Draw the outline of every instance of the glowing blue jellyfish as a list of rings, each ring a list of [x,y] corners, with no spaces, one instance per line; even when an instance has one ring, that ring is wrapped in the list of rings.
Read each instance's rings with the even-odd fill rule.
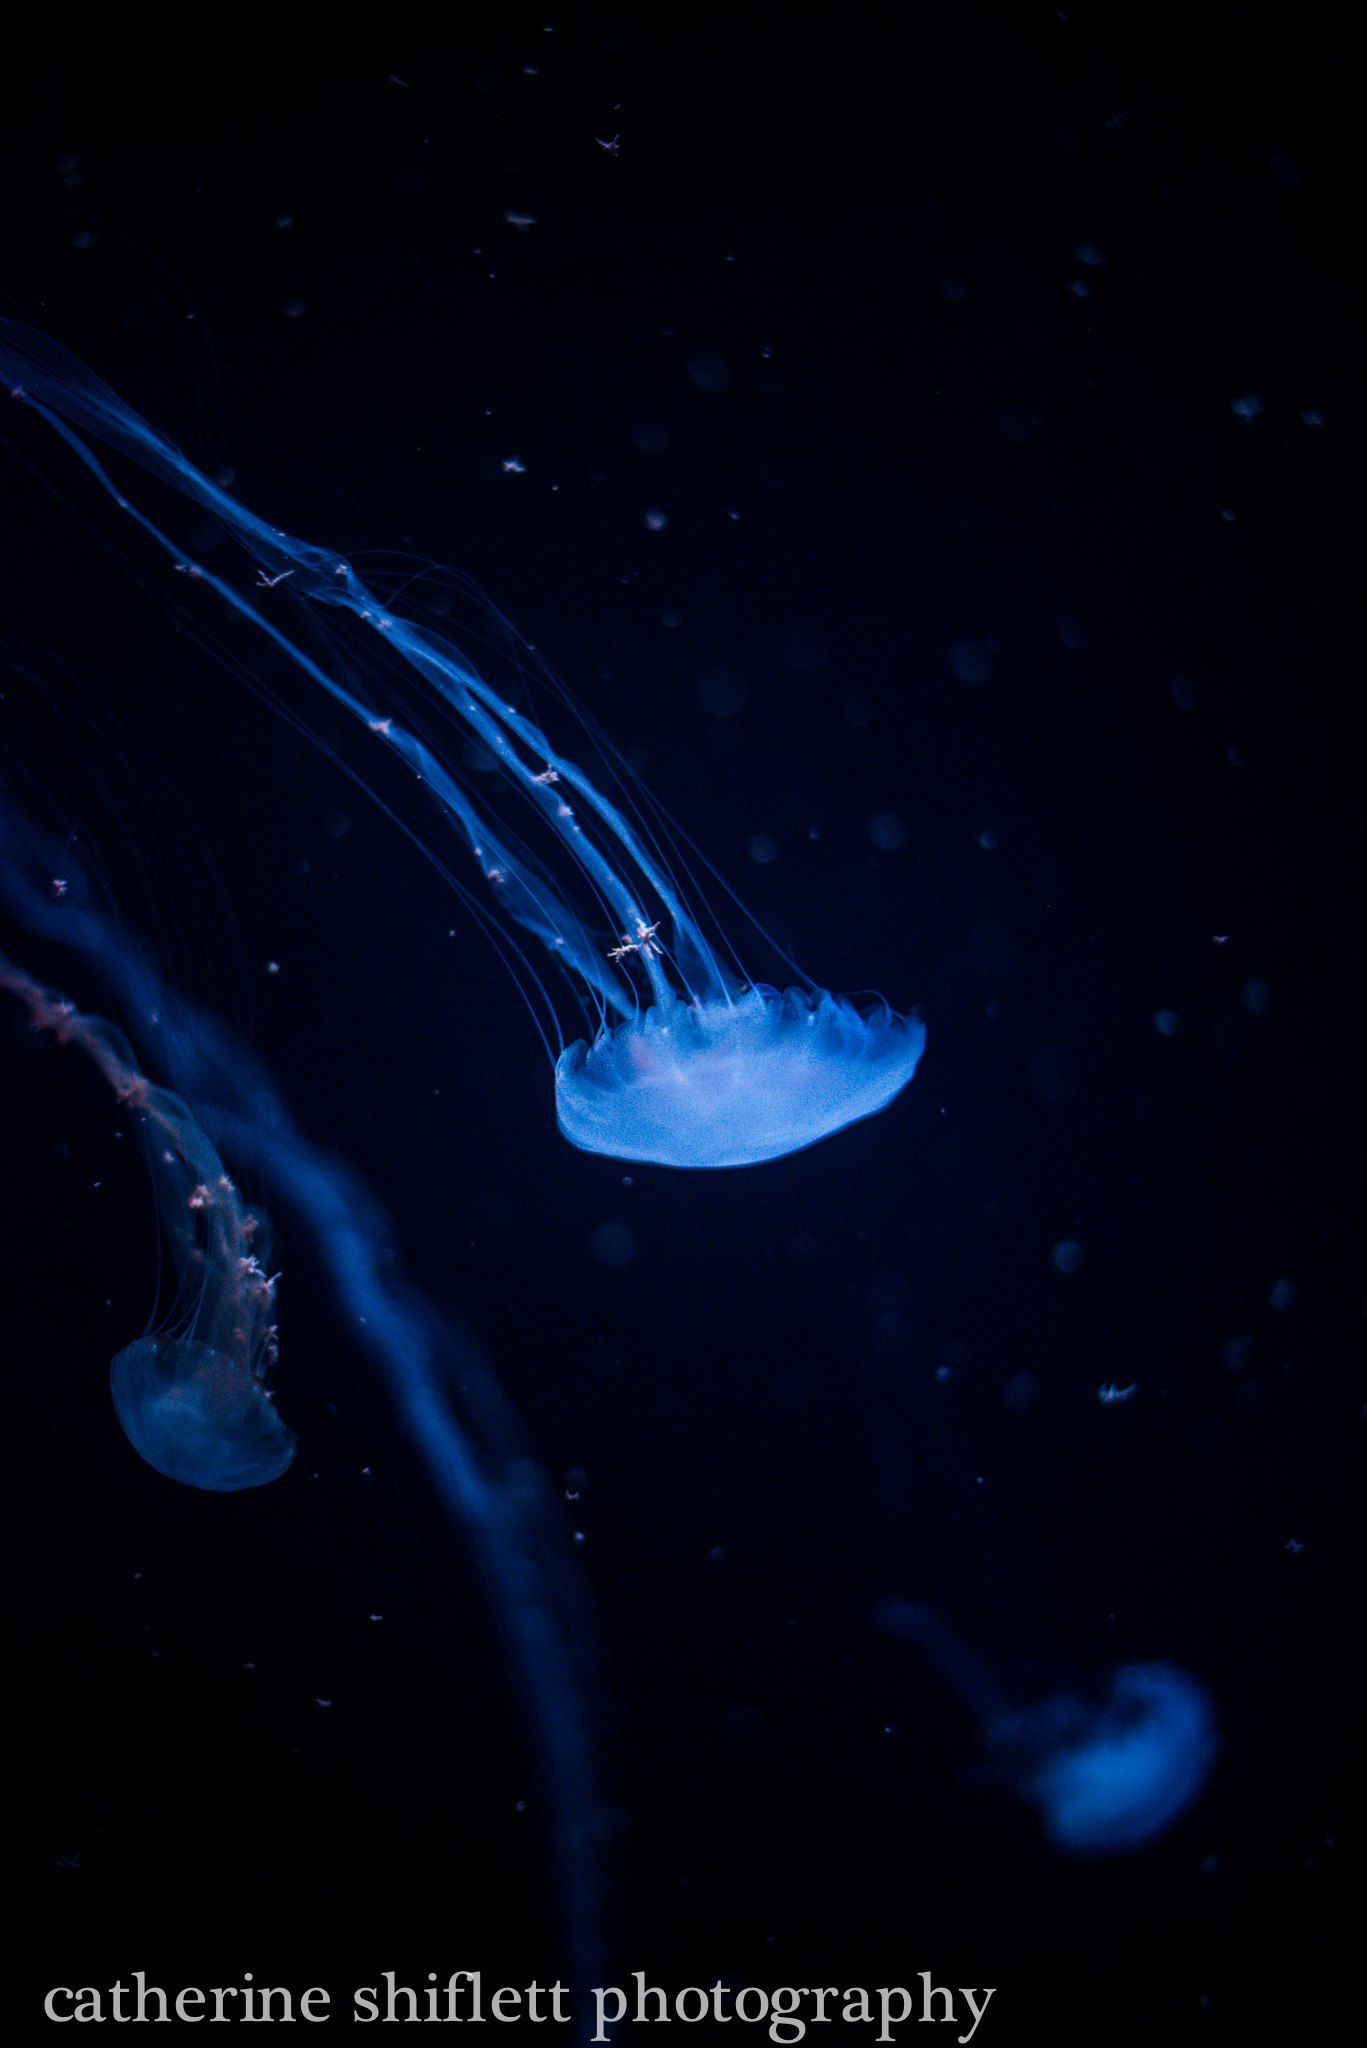
[[[1214,1713],[1207,1693],[1194,1678],[1174,1665],[1157,1663],[1117,1667],[1110,1673],[1107,1697],[1095,1708],[1062,1695],[1017,1718],[1017,1730],[1003,1729],[996,1740],[1024,1747],[1032,1762],[1031,1795],[1041,1809],[1049,1839],[1059,1848],[1079,1853],[1106,1853],[1138,1847],[1158,1836],[1187,1809],[1205,1784],[1214,1752]]]
[[[452,1521],[474,1549],[537,1769],[539,1817],[553,1864],[569,1976],[579,1989],[603,1981],[604,1858],[611,1827],[600,1789],[590,1698],[596,1683],[594,1630],[552,1490],[534,1461],[473,1338],[408,1282],[390,1244],[387,1223],[355,1175],[304,1139],[262,1067],[214,1019],[192,1009],[164,984],[146,954],[99,907],[67,844],[56,844],[0,804],[0,902],[32,934],[71,949],[108,990],[124,1021],[180,1090],[175,1098],[142,1082],[126,1044],[114,1029],[61,1009],[24,975],[0,961],[0,985],[26,1003],[35,1022],[81,1044],[143,1119],[172,1201],[219,1165],[219,1152],[271,1181],[273,1205],[309,1237],[354,1339],[367,1355]],[[145,1340],[120,1354],[140,1429],[165,1391],[159,1364]],[[212,1414],[217,1381],[205,1390],[196,1343],[178,1337],[165,1351],[182,1359]],[[226,1198],[192,1211],[232,1242]],[[246,1314],[267,1299],[268,1281],[245,1291],[243,1332],[261,1327]],[[216,1484],[202,1472],[219,1467],[206,1451],[196,1484]],[[65,886],[52,892],[57,859]],[[176,1163],[193,1159],[195,1182]],[[145,1376],[150,1399],[137,1399]]]
[[[1178,1667],[1164,1663],[1124,1665],[1108,1672],[1104,1695],[1096,1701],[1061,1693],[1022,1707],[1013,1707],[981,1661],[929,1608],[892,1600],[881,1605],[874,1619],[882,1632],[913,1643],[963,1699],[979,1721],[989,1762],[1039,1811],[1046,1836],[1056,1849],[1076,1855],[1100,1855],[1140,1848],[1162,1834],[1191,1805],[1205,1785],[1217,1749],[1214,1707],[1203,1685]]]
[[[99,1069],[132,1122],[149,1170],[178,1281],[174,1306],[164,1326],[122,1349],[111,1363],[111,1390],[116,1414],[130,1443],[143,1459],[164,1476],[204,1490],[232,1492],[265,1484],[284,1473],[294,1457],[294,1439],[283,1423],[266,1382],[276,1360],[275,1279],[267,1272],[267,1221],[243,1203],[216,1151],[184,1102],[144,1078],[122,1033],[41,987],[0,954],[0,989],[24,1004],[33,1027],[83,1051]]]
[[[863,1011],[844,998],[825,993],[752,987],[722,1000],[701,1001],[665,996],[621,1025],[604,1029],[590,1046],[581,1040],[563,1051],[556,1066],[557,1109],[561,1131],[578,1147],[616,1157],[686,1167],[732,1167],[768,1160],[799,1149],[885,1107],[911,1077],[925,1039],[923,1026],[881,1007]]]
[[[590,1003],[591,1037],[560,1049],[554,1078],[559,1126],[575,1146],[612,1156],[688,1168],[735,1167],[780,1157],[882,1110],[912,1078],[924,1046],[924,1025],[876,1000],[864,1006],[808,983],[779,991],[747,976],[725,938],[711,936],[672,875],[668,854],[675,836],[618,757],[595,735],[616,799],[551,744],[542,728],[491,686],[435,627],[390,605],[343,559],[270,526],[201,472],[89,370],[43,337],[0,321],[0,376],[10,393],[49,424],[133,522],[161,546],[187,578],[216,592],[407,765],[473,853],[505,914],[544,945]],[[194,559],[126,495],[85,440],[86,433],[212,515],[255,569],[249,588]],[[450,767],[452,714],[462,737],[480,742],[526,807],[572,863],[588,908],[579,911],[517,829],[498,821]],[[349,645],[331,624],[341,613],[353,628]]]

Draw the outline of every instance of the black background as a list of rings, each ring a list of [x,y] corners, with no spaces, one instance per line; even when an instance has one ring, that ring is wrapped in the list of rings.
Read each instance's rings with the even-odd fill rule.
[[[600,1622],[599,1711],[618,1880],[613,1965],[667,1982],[994,1984],[984,2041],[1200,2039],[1282,2012],[1309,2038],[1349,1951],[1359,1709],[1347,1486],[1360,1432],[1360,764],[1347,735],[1359,670],[1359,365],[1346,315],[1355,262],[1349,177],[1362,93],[1328,27],[1107,9],[854,9],[803,26],[782,11],[543,14],[507,7],[425,46],[378,20],[294,36],[221,18],[7,53],[0,166],[0,288],[267,517],[354,556],[410,551],[468,574],[544,653],[776,938],[821,982],[920,1006],[930,1037],[915,1085],[888,1113],[804,1154],[745,1173],[679,1176],[573,1153],[554,1131],[549,1075],[513,984],[463,908],[381,810],[214,658],[219,638],[355,759],[350,733],[167,574],[29,418],[3,417],[3,772],[10,793],[81,842],[174,984],[248,1036],[312,1136],[355,1164],[383,1199],[412,1274],[476,1333],[558,1488]],[[28,1816],[10,1867],[35,1918],[10,1970],[18,2013],[49,1983],[288,1981],[348,1992],[386,1969],[545,1980],[558,1967],[537,1806],[478,1583],[300,1246],[282,1234],[280,1401],[302,1453],[280,1485],[228,1500],[179,1492],[136,1463],[108,1409],[103,1363],[148,1317],[157,1255],[142,1171],[95,1077],[7,1020],[0,1072],[15,1692],[32,1712],[9,1754]],[[1132,1857],[1078,1865],[1048,1851],[1031,1808],[975,1781],[973,1721],[913,1652],[870,1627],[886,1596],[933,1604],[1021,1701],[1090,1686],[1115,1662],[1172,1659],[1210,1687],[1223,1747],[1206,1795],[1160,1842]],[[102,991],[4,925],[0,944],[98,1010]],[[605,1224],[633,1233],[629,1264],[594,1255]],[[422,835],[440,831],[396,783],[382,793]]]

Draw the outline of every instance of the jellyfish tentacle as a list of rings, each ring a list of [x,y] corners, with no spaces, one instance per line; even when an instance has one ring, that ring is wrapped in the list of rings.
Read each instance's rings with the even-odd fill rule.
[[[271,620],[232,582],[200,563],[187,564],[169,534],[122,493],[101,461],[61,415],[63,407],[135,462],[212,512],[240,539],[287,566],[272,575],[260,572],[257,587],[274,589],[301,570],[309,571],[296,587],[300,595],[340,605],[390,639],[463,715],[517,779],[536,789],[536,779],[516,755],[494,713],[508,713],[478,676],[444,650],[437,652],[419,627],[393,617],[347,563],[268,525],[213,481],[69,358],[60,380],[11,381],[11,395],[38,413],[119,506],[163,551],[269,638],[276,647],[418,774],[435,799],[457,816],[478,859],[494,831],[424,741],[358,695]],[[632,1007],[604,971],[600,959],[574,935],[575,921],[559,907],[548,915],[534,888],[526,890],[537,914],[518,918],[546,943],[564,952],[584,978],[623,1015]],[[641,904],[574,822],[568,807],[551,799],[545,806],[554,826],[629,929],[645,919]],[[573,765],[557,756],[551,764],[629,834],[631,828]],[[663,877],[657,889],[673,916],[684,916]],[[526,720],[522,729],[541,752],[549,752],[543,736]],[[657,997],[673,993],[658,970],[650,976]],[[526,887],[522,866],[504,854],[504,866]],[[92,398],[85,383],[94,384],[100,396]],[[0,320],[1,337],[12,324]],[[82,382],[67,381],[80,369]]]
[[[686,933],[691,946],[709,966],[710,978],[707,989],[687,993],[727,999],[729,986],[712,950],[683,905],[668,875],[648,850],[624,813],[574,762],[554,748],[539,725],[505,703],[475,671],[463,667],[458,671],[459,685],[485,709],[485,718],[469,705],[466,713],[512,772],[536,792],[554,829],[570,844],[575,855],[605,888],[629,929],[648,921],[639,900],[622,886],[613,869],[587,839],[568,805],[558,798],[543,773],[535,775],[509,745],[499,727],[506,727],[529,751],[543,759],[558,780],[573,787],[626,852],[667,913],[675,930]],[[433,644],[422,628],[404,623],[401,644],[449,699],[451,688],[449,658]],[[672,991],[665,979],[651,974],[657,1001]]]
[[[874,1626],[880,1633],[913,1643],[949,1687],[958,1694],[983,1727],[1003,1719],[1010,1711],[1007,1695],[978,1652],[946,1624],[931,1607],[904,1600],[882,1601],[874,1616]]]

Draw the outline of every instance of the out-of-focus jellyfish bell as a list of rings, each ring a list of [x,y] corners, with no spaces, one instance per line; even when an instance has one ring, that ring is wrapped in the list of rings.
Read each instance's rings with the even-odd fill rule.
[[[1056,1848],[1076,1854],[1103,1854],[1140,1847],[1159,1836],[1196,1798],[1207,1778],[1215,1747],[1215,1719],[1208,1693],[1192,1676],[1175,1666],[1160,1663],[1120,1666],[1110,1672],[1107,1696],[1097,1707],[1063,1695],[987,1729],[988,1746],[1006,1755],[1024,1755],[1023,1791],[1039,1808],[1047,1836]]]
[[[178,1284],[165,1326],[122,1349],[111,1363],[111,1391],[116,1414],[129,1442],[144,1460],[165,1477],[205,1490],[230,1493],[265,1484],[284,1473],[296,1450],[265,1383],[277,1355],[274,1278],[267,1271],[268,1227],[265,1216],[245,1205],[208,1136],[180,1097],[146,1080],[121,1032],[46,990],[0,955],[0,987],[25,1005],[33,1028],[79,1048],[95,1063],[130,1118],[148,1168]]]
[[[913,1643],[977,1716],[988,1760],[1039,1812],[1046,1837],[1057,1850],[1076,1855],[1102,1855],[1140,1848],[1158,1837],[1191,1805],[1206,1784],[1217,1746],[1214,1708],[1206,1689],[1186,1671],[1167,1663],[1121,1665],[1111,1670],[1100,1702],[1064,1692],[1018,1708],[1011,1704],[980,1658],[929,1609],[903,1601],[888,1601],[877,1610],[874,1621],[881,1632]]]

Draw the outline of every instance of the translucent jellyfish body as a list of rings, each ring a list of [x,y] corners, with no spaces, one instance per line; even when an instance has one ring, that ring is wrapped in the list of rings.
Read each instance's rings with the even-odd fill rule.
[[[32,1027],[82,1051],[105,1077],[138,1136],[176,1276],[176,1293],[164,1326],[122,1349],[111,1362],[111,1390],[115,1411],[130,1444],[148,1464],[167,1477],[202,1490],[232,1492],[266,1484],[284,1472],[294,1457],[294,1439],[281,1420],[266,1382],[276,1358],[275,1281],[266,1267],[267,1227],[263,1215],[244,1204],[208,1137],[181,1098],[145,1079],[122,1033],[46,990],[0,955],[0,989],[25,1005]]]
[[[196,1339],[142,1338],[117,1354],[111,1365],[111,1390],[115,1408],[128,1440],[149,1465],[168,1477],[205,1490],[231,1492],[265,1484],[282,1474],[294,1458],[294,1442],[260,1381],[233,1360]]]
[[[1110,1674],[1106,1696],[1095,1706],[1062,1695],[989,1730],[989,1743],[1007,1752],[1019,1748],[1027,1757],[1025,1791],[1040,1810],[1047,1835],[1056,1847],[1073,1853],[1100,1854],[1139,1847],[1158,1836],[1184,1812],[1204,1786],[1214,1751],[1215,1718],[1209,1696],[1195,1679],[1175,1665],[1156,1663],[1116,1667]]]
[[[752,988],[730,1000],[693,1004],[668,999],[602,1031],[592,1046],[580,1041],[561,1054],[555,1075],[559,1128],[572,1143],[586,1150],[683,1168],[740,1166],[784,1156],[883,1108],[912,1077],[924,1043],[924,1026],[879,1007],[863,1012],[842,998],[822,992]]]
[[[874,1619],[882,1632],[914,1644],[978,1719],[988,1763],[1019,1795],[1037,1808],[1047,1840],[1059,1851],[1079,1855],[1101,1855],[1138,1849],[1157,1838],[1188,1809],[1206,1784],[1217,1746],[1214,1707],[1206,1690],[1192,1675],[1169,1663],[1128,1664],[1110,1669],[1099,1696],[1061,1692],[1023,1705],[1012,1705],[977,1654],[926,1607],[892,1600],[881,1605]]]
[[[12,397],[46,421],[128,518],[166,552],[185,580],[214,591],[405,767],[473,855],[504,917],[534,937],[568,978],[591,1028],[555,1061],[559,1128],[580,1149],[691,1169],[750,1165],[802,1148],[884,1108],[913,1076],[925,1040],[924,1026],[877,1001],[865,1007],[804,981],[781,994],[754,980],[723,931],[690,906],[675,871],[691,876],[696,859],[602,735],[586,728],[600,765],[592,778],[470,664],[433,616],[420,617],[423,574],[404,573],[402,606],[391,604],[344,559],[271,526],[213,482],[80,362],[29,329],[0,320],[0,377]],[[227,537],[247,553],[248,574],[196,560],[127,495],[94,452],[87,435],[213,517],[215,543]],[[550,997],[517,944],[511,948],[548,1041],[564,1042]],[[480,786],[463,762],[472,745],[499,775]],[[529,820],[557,861],[545,861],[523,833]],[[436,847],[424,848],[458,888]]]

